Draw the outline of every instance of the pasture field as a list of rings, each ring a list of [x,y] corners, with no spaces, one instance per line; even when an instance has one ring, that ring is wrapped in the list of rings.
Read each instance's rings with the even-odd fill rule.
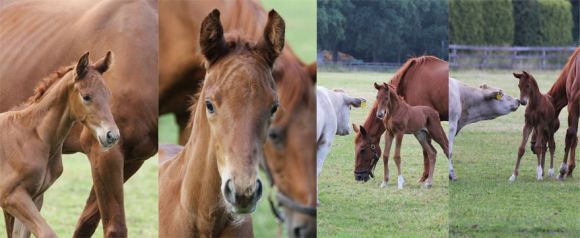
[[[307,0],[292,1],[276,0],[260,0],[266,11],[274,9],[284,18],[286,25],[286,46],[290,45],[295,53],[306,63],[314,62],[316,58],[316,23],[316,6],[316,2]],[[252,216],[254,231],[256,237],[277,237],[278,226],[268,204],[267,197],[271,188],[265,186],[263,192],[262,198],[258,203],[258,207],[256,211]],[[159,121],[159,143],[166,143],[177,144],[178,130],[173,115],[163,115]],[[268,184],[266,176],[261,172],[261,178],[265,185]],[[285,233],[285,227],[283,229]]]
[[[554,177],[544,177],[544,181],[536,181],[536,157],[529,149],[529,142],[526,148],[526,153],[522,159],[519,176],[514,183],[508,182],[514,166],[523,128],[525,107],[520,107],[516,112],[488,121],[479,122],[465,127],[456,138],[453,153],[456,173],[460,180],[450,184],[449,209],[450,237],[580,237],[580,206],[578,202],[580,198],[579,180],[575,178],[568,178],[564,181],[559,181]],[[514,78],[511,71],[451,71],[450,76],[472,86],[477,86],[483,83],[502,88],[506,95],[519,97],[518,81]],[[557,172],[563,158],[565,132],[567,128],[567,111],[565,108],[559,116],[561,126],[556,135],[556,149],[554,167]],[[561,71],[529,71],[536,79],[542,93],[547,93]],[[546,166],[549,167],[549,153],[547,153]],[[575,177],[580,172],[575,171]]]
[[[448,237],[448,173],[447,160],[441,148],[435,142],[434,145],[438,152],[433,187],[429,189],[425,189],[417,182],[422,172],[423,160],[421,146],[412,135],[405,136],[403,142],[401,153],[402,160],[401,165],[406,182],[402,190],[397,189],[397,178],[396,167],[393,159],[395,143],[393,145],[389,162],[390,178],[387,188],[381,189],[379,185],[383,179],[383,166],[382,159],[378,163],[374,173],[376,177],[363,184],[357,183],[354,179],[354,132],[346,136],[336,136],[318,181],[319,197],[320,203],[318,207],[318,237]],[[389,82],[393,73],[355,72],[332,73],[328,72],[317,72],[318,85],[331,89],[338,88],[345,89],[350,96],[363,97],[367,100],[366,108],[351,110],[351,122],[359,125],[363,123],[375,100],[376,90],[373,86],[373,82]],[[447,122],[443,122],[444,130],[447,131]],[[381,150],[385,145],[381,143]]]

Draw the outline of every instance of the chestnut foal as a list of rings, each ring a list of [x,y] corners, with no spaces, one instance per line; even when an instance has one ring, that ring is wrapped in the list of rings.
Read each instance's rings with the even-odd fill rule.
[[[201,51],[205,58],[206,73],[204,83],[192,109],[191,135],[183,149],[176,147],[161,155],[170,156],[177,153],[172,159],[160,158],[162,162],[159,171],[159,237],[253,237],[252,221],[250,214],[255,210],[263,188],[262,183],[258,176],[259,161],[263,159],[267,133],[272,119],[276,114],[278,102],[272,71],[274,61],[283,50],[285,25],[283,20],[273,9],[269,14],[262,38],[257,42],[251,42],[237,35],[225,36],[220,19],[220,12],[216,9],[205,18],[201,25],[200,40]]]
[[[515,181],[518,175],[520,162],[525,152],[525,147],[530,134],[534,131],[534,152],[536,153],[538,166],[537,169],[537,180],[543,180],[543,172],[547,143],[550,151],[550,168],[548,172],[548,176],[554,176],[553,165],[555,147],[554,134],[559,126],[559,122],[556,116],[554,107],[550,96],[546,94],[542,95],[533,76],[525,71],[521,74],[513,73],[514,77],[519,79],[520,101],[522,105],[526,105],[525,116],[525,124],[523,130],[522,140],[518,151],[518,155],[512,176],[510,177],[509,181]]]
[[[413,134],[427,153],[428,163],[424,163],[425,169],[428,168],[428,174],[423,174],[419,181],[420,183],[424,183],[425,187],[430,188],[432,184],[437,152],[431,143],[431,138],[439,144],[448,158],[448,144],[447,137],[441,125],[438,112],[432,108],[427,106],[411,106],[400,97],[396,92],[396,88],[385,83],[381,85],[375,83],[374,87],[378,90],[377,97],[378,104],[376,116],[382,120],[386,129],[385,142],[384,157],[388,159],[393,137],[396,137],[396,146],[394,159],[397,167],[398,177],[398,188],[402,190],[404,183],[404,179],[402,174],[400,165],[401,163],[400,152],[402,140],[404,134]]]
[[[66,67],[49,76],[36,88],[35,93],[29,100],[28,104],[23,106],[21,110],[7,112],[0,114],[0,169],[0,205],[4,212],[8,237],[17,236],[22,236],[26,237],[29,229],[36,237],[56,237],[55,233],[41,216],[40,211],[42,204],[43,194],[61,174],[63,169],[61,158],[63,143],[74,123],[79,122],[89,129],[94,137],[98,140],[102,149],[108,149],[117,143],[120,137],[119,132],[110,110],[109,102],[111,94],[103,79],[102,74],[110,68],[112,61],[112,56],[111,52],[94,64],[89,64],[88,51],[80,59],[77,65]]]

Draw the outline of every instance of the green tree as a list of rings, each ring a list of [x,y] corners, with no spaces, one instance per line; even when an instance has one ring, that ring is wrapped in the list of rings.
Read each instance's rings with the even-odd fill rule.
[[[334,60],[336,59],[339,44],[346,38],[345,34],[346,30],[347,20],[345,16],[345,12],[347,13],[351,11],[353,6],[350,0],[318,0],[317,23],[317,44],[319,49],[328,49],[332,51]]]
[[[487,45],[505,45],[509,46],[512,45],[514,37],[514,21],[512,12],[513,12],[511,0],[495,0],[491,1],[477,1],[481,6],[483,22],[483,43]]]
[[[563,0],[538,0],[539,5],[539,15],[540,43],[542,45],[550,46],[561,45],[568,45],[572,43],[572,36],[573,22],[570,2]]]
[[[480,1],[462,0],[449,0],[449,39],[452,44],[474,44],[478,45],[484,43],[484,35],[483,25],[485,24],[483,14],[482,5]]]
[[[512,2],[513,8],[513,13],[515,26],[514,33],[514,45],[523,46],[530,46],[539,45],[541,41],[539,33],[539,13],[538,4],[537,0],[515,0]]]

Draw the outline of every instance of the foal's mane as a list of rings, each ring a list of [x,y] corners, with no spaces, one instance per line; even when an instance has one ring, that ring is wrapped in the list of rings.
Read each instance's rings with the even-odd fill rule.
[[[34,90],[34,94],[30,97],[28,98],[24,104],[25,105],[29,105],[38,102],[45,95],[49,88],[62,78],[70,71],[74,69],[74,65],[72,65],[68,66],[62,67],[57,70],[41,80],[37,85]]]
[[[436,57],[432,56],[421,56],[419,57],[413,57],[407,60],[396,73],[392,77],[389,83],[389,84],[394,86],[397,90],[397,94],[401,95],[401,94],[404,90],[404,78],[408,71],[413,69],[411,67],[415,67],[415,69],[426,63],[436,61],[442,61]]]

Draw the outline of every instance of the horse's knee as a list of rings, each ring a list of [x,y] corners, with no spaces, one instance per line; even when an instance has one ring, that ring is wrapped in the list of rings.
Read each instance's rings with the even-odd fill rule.
[[[394,155],[394,160],[398,162],[402,161],[401,160],[401,156],[400,155],[396,155],[395,157]]]
[[[525,151],[525,147],[521,146],[520,146],[518,150],[518,157],[520,157],[524,155]]]
[[[543,151],[543,147],[544,149],[543,143],[536,143],[534,147],[536,153],[542,153]]]
[[[575,128],[568,128],[566,134],[566,141],[572,141],[576,138],[577,134],[577,129]]]

